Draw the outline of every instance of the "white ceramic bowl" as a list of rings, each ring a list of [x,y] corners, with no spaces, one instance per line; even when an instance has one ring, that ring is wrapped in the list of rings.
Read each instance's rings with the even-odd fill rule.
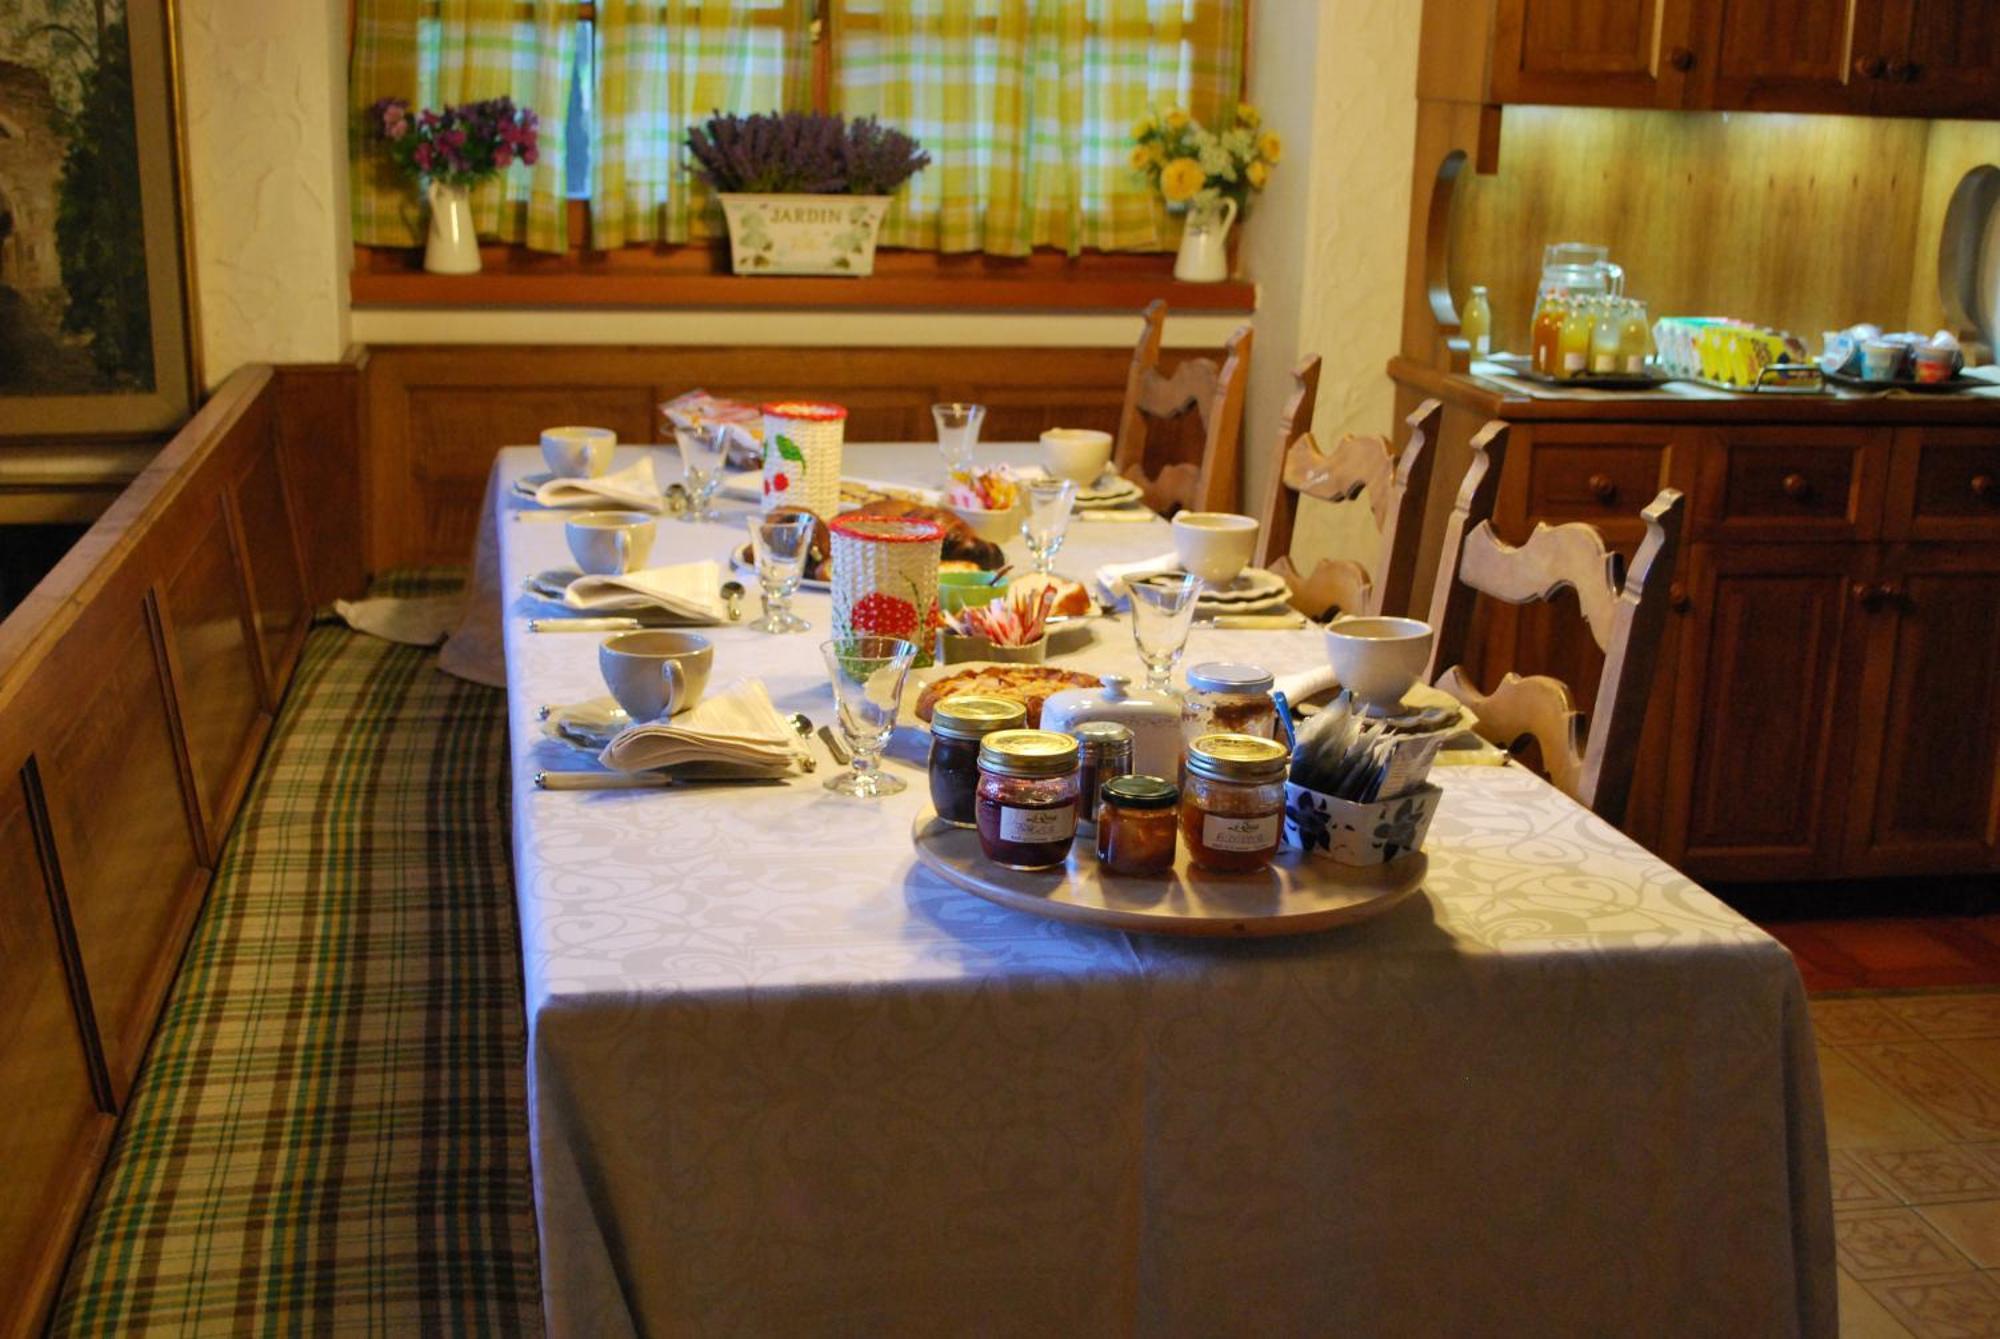
[[[1013,508],[998,510],[953,505],[949,509],[969,526],[979,539],[1000,545],[1018,536],[1022,515],[1022,507],[1018,502]]]
[[[1182,511],[1174,517],[1172,527],[1176,553],[1184,569],[1200,578],[1208,586],[1219,589],[1229,586],[1249,563],[1254,552],[1261,523],[1254,517],[1231,513]]]
[[[1099,430],[1052,428],[1042,433],[1040,439],[1044,467],[1051,476],[1070,479],[1082,487],[1094,483],[1103,475],[1111,457],[1113,439],[1111,434]]]
[[[1432,627],[1422,620],[1393,617],[1343,617],[1328,627],[1324,635],[1327,656],[1341,686],[1352,691],[1357,701],[1372,715],[1398,715],[1403,697],[1419,681],[1427,666],[1434,638]]]

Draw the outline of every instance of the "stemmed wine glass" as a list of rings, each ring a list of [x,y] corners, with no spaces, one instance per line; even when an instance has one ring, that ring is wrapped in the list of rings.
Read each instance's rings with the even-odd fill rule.
[[[835,691],[838,726],[851,754],[851,769],[826,780],[824,788],[843,794],[868,797],[895,794],[907,788],[901,779],[880,770],[878,759],[894,728],[907,675],[915,659],[918,647],[903,639],[875,636],[858,636],[824,642],[821,649]]]
[[[1173,669],[1182,657],[1202,588],[1201,578],[1191,574],[1181,573],[1134,581],[1129,584],[1134,641],[1146,668],[1146,688],[1157,691],[1169,689]]]
[[[1034,572],[1045,575],[1051,573],[1054,557],[1063,545],[1075,501],[1076,485],[1070,479],[1040,478],[1027,482],[1028,510],[1021,524],[1022,535],[1031,553]]]
[[[950,474],[970,473],[973,465],[973,456],[986,410],[983,405],[967,403],[942,403],[931,406],[937,430],[940,450]]]
[[[785,633],[808,630],[812,624],[790,610],[790,600],[801,581],[817,520],[811,512],[794,509],[781,509],[749,517],[749,528],[763,602],[763,616],[750,626],[769,633]]]
[[[729,431],[727,424],[704,422],[691,427],[675,426],[675,434],[684,469],[685,485],[689,494],[689,507],[682,515],[684,521],[715,520],[721,515],[709,505],[721,483],[726,460]]]

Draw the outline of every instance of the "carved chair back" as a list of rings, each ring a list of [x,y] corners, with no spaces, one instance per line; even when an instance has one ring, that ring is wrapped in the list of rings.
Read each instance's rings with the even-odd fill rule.
[[[1223,360],[1185,359],[1167,376],[1158,367],[1167,304],[1157,298],[1145,308],[1141,335],[1134,352],[1114,452],[1114,466],[1121,475],[1141,486],[1148,506],[1165,514],[1179,509],[1233,511],[1239,506],[1241,429],[1253,336],[1250,326],[1239,327],[1226,343]],[[1149,464],[1147,446],[1151,428],[1184,421],[1191,414],[1201,433],[1199,460]]]
[[[1646,532],[1629,567],[1589,523],[1538,524],[1527,543],[1516,548],[1495,536],[1490,518],[1500,469],[1494,442],[1504,442],[1505,426],[1495,422],[1473,439],[1473,458],[1448,525],[1431,610],[1436,639],[1428,678],[1477,714],[1481,736],[1508,749],[1532,737],[1551,782],[1610,822],[1623,821],[1656,660],[1685,510],[1681,492],[1665,488],[1641,514]],[[1481,692],[1461,665],[1477,593],[1516,605],[1548,600],[1563,589],[1573,590],[1594,642],[1606,656],[1588,726],[1562,681],[1546,675],[1522,676],[1509,671],[1491,693]]]
[[[1444,413],[1440,401],[1427,399],[1406,420],[1410,431],[1400,453],[1383,437],[1348,434],[1329,451],[1321,449],[1309,430],[1321,359],[1312,355],[1295,369],[1296,388],[1282,423],[1278,457],[1267,495],[1257,564],[1281,575],[1290,587],[1292,605],[1313,619],[1335,611],[1353,614],[1401,613],[1408,607],[1432,458],[1431,448]],[[1319,559],[1305,575],[1298,572],[1290,556],[1301,495],[1341,504],[1363,501],[1371,510],[1380,540],[1372,566],[1350,559]]]

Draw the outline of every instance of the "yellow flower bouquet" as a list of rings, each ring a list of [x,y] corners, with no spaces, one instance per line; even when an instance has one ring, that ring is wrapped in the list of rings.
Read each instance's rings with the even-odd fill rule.
[[[1237,103],[1220,130],[1206,129],[1179,106],[1142,116],[1133,126],[1132,170],[1146,177],[1171,211],[1204,213],[1216,209],[1224,199],[1235,200],[1239,211],[1247,208],[1251,193],[1265,189],[1272,167],[1281,159],[1283,144],[1277,132],[1264,128],[1259,110],[1249,103]]]

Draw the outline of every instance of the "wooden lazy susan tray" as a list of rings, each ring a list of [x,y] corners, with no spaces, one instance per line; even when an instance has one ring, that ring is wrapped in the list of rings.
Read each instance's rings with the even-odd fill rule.
[[[1183,848],[1170,877],[1133,879],[1104,872],[1088,842],[1079,837],[1065,866],[1045,871],[1013,871],[985,860],[976,831],[944,824],[927,805],[913,825],[913,841],[920,863],[962,889],[1011,909],[1073,923],[1141,933],[1201,937],[1265,937],[1316,932],[1378,916],[1420,889],[1427,870],[1426,855],[1417,851],[1376,867],[1343,866],[1284,847],[1271,867],[1252,875],[1217,875],[1191,867]]]

